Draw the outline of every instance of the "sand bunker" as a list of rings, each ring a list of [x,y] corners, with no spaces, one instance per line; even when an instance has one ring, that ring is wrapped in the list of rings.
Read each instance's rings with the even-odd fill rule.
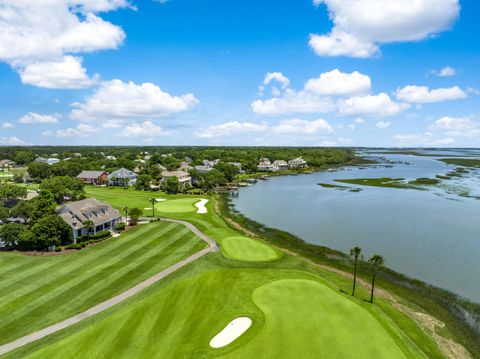
[[[207,209],[205,205],[207,204],[209,200],[207,199],[200,199],[199,202],[195,203],[195,205],[197,208],[197,213],[203,214],[207,213]]]
[[[227,326],[210,341],[210,346],[213,348],[220,348],[225,346],[231,343],[243,334],[252,324],[252,320],[248,317],[238,317],[230,322]]]
[[[144,210],[152,210],[152,208],[144,208]]]
[[[167,200],[164,198],[156,198],[157,203],[158,202],[162,202]]]

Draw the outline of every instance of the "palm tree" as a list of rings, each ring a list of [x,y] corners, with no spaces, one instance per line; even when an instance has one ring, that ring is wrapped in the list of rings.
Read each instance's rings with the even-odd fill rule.
[[[374,291],[375,281],[376,275],[380,267],[384,265],[384,261],[383,257],[377,254],[375,254],[369,259],[369,263],[371,263],[373,267],[373,273],[371,290],[371,294],[370,303],[373,303]]]
[[[88,228],[87,237],[87,241],[89,241],[90,236],[90,232],[93,227],[94,227],[94,223],[90,220],[87,220],[83,222],[83,225]]]
[[[125,224],[127,227],[128,223],[128,219],[129,207],[125,207],[122,209],[125,214]]]
[[[151,202],[153,213],[153,217],[155,217],[155,205],[157,201],[156,198],[153,198],[149,199],[150,204]]]
[[[354,296],[355,292],[356,284],[357,270],[358,260],[362,258],[361,253],[361,248],[357,247],[352,247],[350,251],[350,256],[354,261],[354,275],[352,292],[352,296]]]

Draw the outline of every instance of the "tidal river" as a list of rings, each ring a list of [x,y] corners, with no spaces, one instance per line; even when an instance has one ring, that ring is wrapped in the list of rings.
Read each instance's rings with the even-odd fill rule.
[[[352,185],[363,190],[356,192],[320,187],[317,183],[334,183],[334,179],[386,177],[413,179],[445,174],[456,167],[436,161],[435,157],[389,154],[380,156],[396,162],[392,168],[370,169],[346,169],[336,172],[319,172],[307,175],[275,177],[241,189],[239,197],[233,199],[235,208],[251,219],[269,226],[287,231],[309,242],[348,252],[351,247],[358,246],[362,248],[366,257],[378,252],[384,257],[387,266],[409,276],[452,291],[480,303],[480,200],[462,197],[454,193],[464,193],[468,190],[473,195],[480,194],[480,171],[471,171],[465,178],[448,181],[448,189],[416,190],[360,186]]]

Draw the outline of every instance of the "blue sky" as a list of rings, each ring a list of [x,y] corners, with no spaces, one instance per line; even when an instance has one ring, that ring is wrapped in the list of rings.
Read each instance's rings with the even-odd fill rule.
[[[479,80],[480,52],[476,40],[480,34],[476,13],[480,13],[480,4],[473,0],[320,0],[270,1],[172,0],[165,2],[150,0],[52,0],[45,4],[32,4],[27,1],[0,0],[0,145],[32,144],[233,145],[261,145],[478,147],[480,136]]]

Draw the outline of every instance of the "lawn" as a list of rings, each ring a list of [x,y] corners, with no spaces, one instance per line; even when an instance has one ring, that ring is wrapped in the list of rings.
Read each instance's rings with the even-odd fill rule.
[[[36,330],[62,320],[97,304],[127,289],[158,272],[202,249],[207,245],[194,235],[184,226],[172,223],[161,222],[153,224],[139,226],[121,236],[80,251],[56,256],[29,256],[13,253],[0,253],[0,333],[0,343],[5,343]]]
[[[366,302],[369,293],[359,286],[355,299],[348,295],[352,281],[298,258],[282,253],[265,243],[243,235],[230,227],[214,210],[214,201],[210,198],[205,215],[194,211],[161,213],[165,216],[189,221],[218,242],[222,251],[202,258],[117,306],[67,329],[7,354],[4,358],[204,358],[222,356],[237,358],[257,357],[282,358],[382,357],[378,353],[393,358],[442,358],[441,354],[431,338],[411,320],[385,300],[378,298],[375,306]],[[33,269],[31,264],[36,258],[19,257],[25,262],[11,263],[6,259],[3,263],[16,278],[10,280],[11,291],[4,292],[3,281],[0,285],[0,304],[2,338],[4,343],[21,334],[65,318],[67,312],[77,312],[100,301],[97,297],[107,298],[139,281],[138,276],[147,277],[161,270],[166,262],[173,263],[193,249],[190,235],[177,226],[161,222],[136,229],[139,233],[129,233],[130,240],[123,246],[113,241],[66,256],[38,259],[55,261]],[[88,188],[88,194],[117,207],[149,207],[148,198],[164,197],[172,201],[184,199],[189,207],[199,197],[189,196],[171,196],[122,189]],[[240,316],[249,316],[253,321],[252,327],[233,343],[223,348],[213,349],[207,343],[230,322]],[[152,231],[162,238],[158,245],[171,250],[142,251],[142,239]],[[23,285],[27,285],[28,297],[9,311],[1,311],[4,305],[15,299],[15,292],[23,292]],[[185,238],[180,256],[172,234]],[[124,272],[133,273],[123,266],[139,268],[135,276],[128,277]],[[1,280],[10,278],[3,269]],[[159,227],[168,232],[158,235]],[[195,249],[203,245],[194,240]],[[104,244],[113,246],[102,251]],[[3,314],[8,319],[4,325]],[[144,256],[154,259],[146,261]]]
[[[60,338],[50,338],[49,345],[40,346],[26,358],[205,358],[220,356],[230,358],[254,358],[274,358],[423,358],[394,325],[389,329],[384,328],[385,322],[380,319],[381,314],[368,304],[331,289],[319,278],[308,273],[293,270],[252,268],[248,270],[236,269],[222,269],[179,279],[122,308],[114,313]],[[211,349],[208,343],[228,322],[240,316],[249,316],[254,323],[241,337],[225,348]]]

